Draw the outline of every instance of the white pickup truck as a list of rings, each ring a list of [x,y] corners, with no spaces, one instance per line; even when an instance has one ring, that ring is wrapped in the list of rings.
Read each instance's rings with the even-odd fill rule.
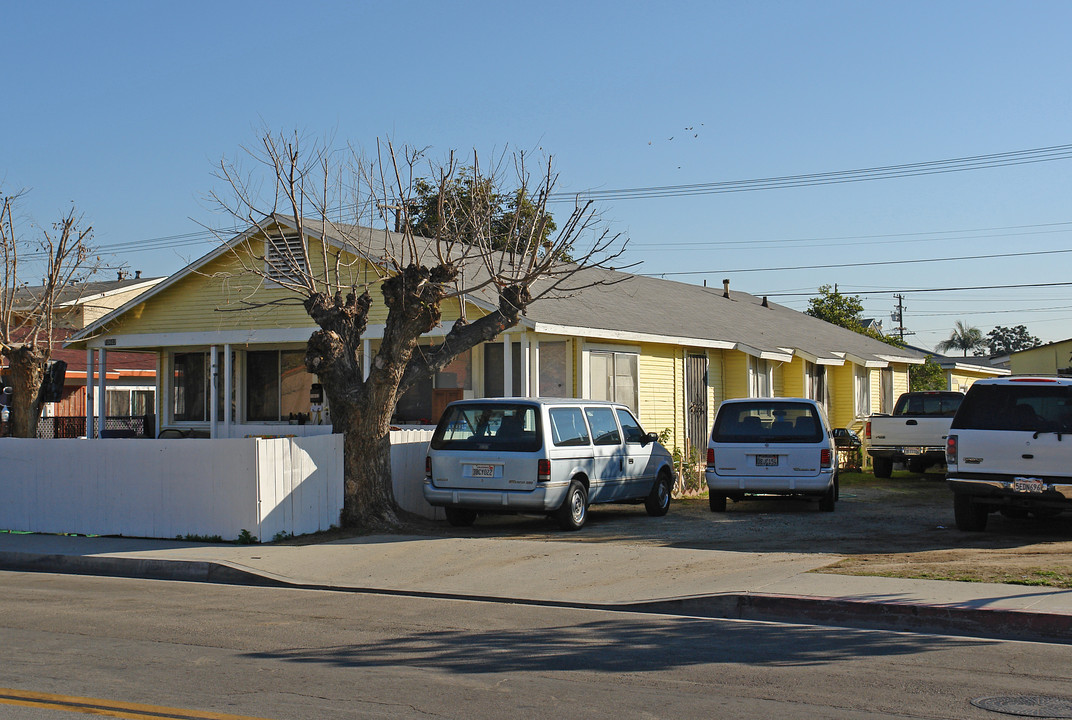
[[[890,478],[894,463],[904,463],[911,472],[922,473],[930,466],[945,464],[945,443],[953,417],[964,397],[963,393],[951,391],[922,391],[904,393],[898,398],[892,414],[876,414],[867,419],[865,437],[875,476],[879,478]]]

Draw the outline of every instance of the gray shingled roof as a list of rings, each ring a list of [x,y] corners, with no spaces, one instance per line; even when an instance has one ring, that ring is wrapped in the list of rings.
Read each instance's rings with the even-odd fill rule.
[[[782,355],[792,352],[801,352],[816,359],[840,360],[846,354],[858,360],[881,363],[895,357],[900,362],[922,362],[925,354],[909,349],[902,349],[771,302],[764,306],[762,299],[731,287],[728,298],[724,297],[723,288],[712,288],[603,269],[584,269],[570,282],[573,287],[603,281],[607,283],[542,298],[528,307],[524,320],[538,325],[595,329],[615,333],[640,334],[658,338],[692,339],[700,346],[716,343],[724,346]],[[399,247],[402,235],[348,226],[343,232],[358,234],[365,242],[373,237],[380,251]],[[496,307],[498,300],[491,287],[471,296],[489,307]],[[487,274],[479,264],[472,263],[466,266],[465,279],[470,282]],[[536,292],[547,285],[545,280],[534,286]]]

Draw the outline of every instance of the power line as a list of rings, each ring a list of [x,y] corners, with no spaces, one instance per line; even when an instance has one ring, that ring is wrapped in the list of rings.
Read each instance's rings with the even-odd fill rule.
[[[873,261],[854,263],[838,263],[816,265],[757,268],[704,270],[677,271],[656,273],[637,273],[651,277],[662,277],[688,275],[763,272],[842,268],[889,265],[897,265],[955,261],[1044,255],[1072,253],[1072,249],[1064,250],[1038,251],[1019,253],[1007,253],[988,255],[983,255],[905,260],[881,261]]]
[[[586,190],[575,193],[554,193],[549,200],[559,201],[643,199],[715,194],[862,182],[876,180],[948,173],[1053,161],[1072,158],[1072,145],[1053,146],[985,155],[972,156],[933,161],[841,171],[743,180],[663,186],[653,186],[603,190]]]
[[[851,295],[887,295],[895,293],[924,293],[978,290],[1031,288],[1046,287],[1059,287],[1072,286],[1072,282],[1053,282],[1049,283],[1039,283],[973,286],[937,288],[899,288],[884,290],[867,290],[852,292]],[[768,297],[806,297],[815,295],[814,291],[810,292],[773,292],[763,293]]]

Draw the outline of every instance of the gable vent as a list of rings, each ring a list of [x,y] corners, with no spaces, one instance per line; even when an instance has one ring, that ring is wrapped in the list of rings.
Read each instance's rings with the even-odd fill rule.
[[[300,276],[308,272],[308,265],[304,246],[300,235],[296,234],[285,234],[281,236],[269,237],[265,245],[265,272],[268,279],[276,282],[285,281],[300,281]]]

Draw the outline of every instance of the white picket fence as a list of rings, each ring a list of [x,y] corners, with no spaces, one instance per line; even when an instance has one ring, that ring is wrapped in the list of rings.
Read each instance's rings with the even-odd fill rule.
[[[244,530],[264,542],[285,534],[301,535],[326,530],[338,524],[342,503],[342,435],[319,435],[314,437],[150,440],[117,439],[87,440],[44,440],[5,438],[0,441],[0,530],[158,538],[219,536],[228,541],[238,538]],[[432,518],[437,514],[423,499],[424,460],[431,431],[392,431],[392,460],[396,499],[404,509]]]

